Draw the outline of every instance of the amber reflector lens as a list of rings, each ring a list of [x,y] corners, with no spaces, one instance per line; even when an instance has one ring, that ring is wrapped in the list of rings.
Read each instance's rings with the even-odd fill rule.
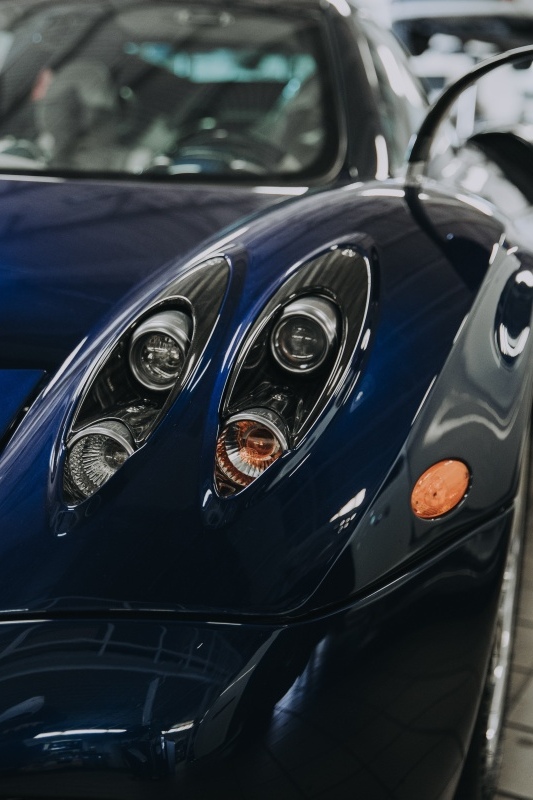
[[[239,485],[244,486],[248,485],[260,475],[276,460],[281,456],[286,446],[277,435],[275,431],[259,420],[241,420],[230,422],[219,439],[217,446],[217,463],[222,472],[229,478]]]
[[[438,462],[425,471],[416,483],[411,496],[411,506],[415,515],[423,519],[432,519],[442,516],[457,506],[467,493],[470,483],[470,472],[467,466],[461,461],[449,459]]]

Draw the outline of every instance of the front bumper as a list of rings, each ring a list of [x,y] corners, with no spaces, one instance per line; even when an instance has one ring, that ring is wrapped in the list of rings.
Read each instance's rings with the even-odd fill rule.
[[[330,800],[357,796],[370,800],[452,798],[475,716],[488,657],[512,511],[511,510],[372,593],[326,616],[289,623],[203,621],[159,615],[40,619],[3,620],[0,626],[0,798],[102,798],[117,800],[211,800],[258,800],[315,797]]]

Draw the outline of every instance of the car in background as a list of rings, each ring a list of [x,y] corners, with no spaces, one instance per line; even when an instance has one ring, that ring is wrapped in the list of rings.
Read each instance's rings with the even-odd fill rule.
[[[390,0],[390,14],[395,30],[411,52],[419,54],[427,48],[429,38],[436,33],[447,33],[458,37],[464,41],[479,39],[496,45],[501,50],[509,49],[531,42],[531,20],[532,8],[530,0]]]
[[[529,146],[511,133],[451,150],[439,108],[427,114],[427,101],[396,40],[345,0],[267,0],[193,3],[153,0],[0,0],[0,797],[102,800],[259,800],[270,798],[477,800],[490,792],[497,770],[527,488],[532,380],[533,241],[528,233],[533,204]]]
[[[533,7],[529,0],[449,0],[393,0],[391,7],[392,28],[411,54],[410,67],[426,84],[432,97],[436,96],[445,85],[456,79],[471,66],[496,53],[533,43]],[[533,122],[533,71],[530,64],[526,61],[497,70],[486,77],[470,92],[470,117],[477,102],[477,116],[494,125],[510,125]]]

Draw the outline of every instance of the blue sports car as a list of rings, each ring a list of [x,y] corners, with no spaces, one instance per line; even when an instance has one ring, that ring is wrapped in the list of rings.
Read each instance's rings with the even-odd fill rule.
[[[0,0],[0,797],[103,800],[452,800],[489,798],[497,767],[526,494],[532,379],[533,237],[533,149],[514,133],[482,130],[460,147],[443,112],[474,74],[458,84],[430,111],[396,41],[344,0]],[[420,124],[406,167],[405,153]]]

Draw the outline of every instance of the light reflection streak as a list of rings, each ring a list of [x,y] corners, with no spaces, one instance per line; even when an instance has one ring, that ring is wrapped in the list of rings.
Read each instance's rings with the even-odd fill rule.
[[[498,441],[504,441],[507,435],[505,428],[506,426],[502,420],[503,429],[499,427],[497,423],[488,418],[476,413],[466,413],[458,418],[444,419],[444,413],[442,418],[435,418],[431,425],[426,435],[426,443],[433,444],[451,433],[462,427],[473,426],[480,426],[487,429]],[[493,410],[488,403],[481,403],[480,405],[485,412],[492,414]]]
[[[38,734],[32,738],[37,739],[52,738],[64,736],[75,736],[91,734],[96,734],[100,735],[105,734],[113,734],[126,733],[128,729],[102,729],[91,728],[87,729],[76,729],[61,731],[57,731]]]
[[[368,346],[370,339],[371,333],[370,329],[367,329],[362,339],[361,344],[361,350],[366,350]]]
[[[335,7],[340,14],[348,18],[351,14],[351,10],[347,0],[327,0],[331,5]]]
[[[495,261],[497,256],[500,249],[500,245],[501,244],[497,243],[493,245],[493,246],[489,260],[489,265],[492,265]]]
[[[196,377],[194,381],[191,385],[189,391],[192,392],[200,382],[205,374],[208,370],[211,364],[212,360],[213,359],[209,359],[200,373]]]
[[[461,323],[454,338],[453,343],[455,345],[459,338],[464,328],[469,317],[469,314],[466,314]]]
[[[227,246],[233,243],[249,231],[249,226],[246,226],[239,229],[221,240],[219,240],[213,245],[203,251],[195,260],[200,262],[216,253],[222,253]]]
[[[329,521],[332,522],[348,514],[352,511],[356,509],[361,506],[364,501],[366,494],[366,489],[362,489],[346,504],[340,509],[338,513],[333,516]]]
[[[253,193],[265,195],[280,195],[299,196],[305,194],[309,189],[309,187],[292,187],[270,186],[259,186],[252,189]]]
[[[499,327],[499,344],[502,354],[511,358],[515,358],[523,352],[527,343],[530,331],[529,327],[524,328],[517,338],[512,338],[503,322]]]
[[[405,80],[399,70],[397,62],[391,50],[385,45],[382,44],[377,46],[377,51],[384,67],[391,87],[396,95],[401,98],[406,96]]]
[[[381,135],[377,135],[375,139],[376,157],[377,161],[376,170],[376,180],[386,180],[389,175],[389,160],[386,139]]]
[[[58,371],[56,372],[55,379],[53,382],[54,386],[59,381],[68,370],[71,365],[75,360],[80,351],[85,347],[88,337],[84,337],[65,360]],[[42,395],[43,397],[49,394],[51,384],[50,383],[42,390]]]
[[[528,270],[524,270],[516,275],[515,282],[518,284],[525,284],[529,288],[533,288],[533,273]]]
[[[8,172],[6,173],[0,173],[0,179],[4,180],[15,181],[50,183],[62,183],[67,180],[64,178],[51,176],[37,175],[15,175]]]
[[[457,198],[466,204],[480,211],[484,214],[490,217],[494,216],[493,212],[489,206],[485,201],[478,199],[462,194],[458,194]]]
[[[437,376],[434,376],[423,398],[414,416],[411,424],[413,425],[420,413],[431,391],[436,380]]]
[[[173,727],[168,730],[160,732],[164,735],[170,735],[182,732],[189,730],[193,728],[195,723],[192,719],[191,721],[189,721],[174,725]]]
[[[403,189],[399,189],[387,188],[384,187],[380,188],[373,188],[367,189],[361,192],[361,196],[394,197],[402,198],[405,197],[405,193]]]
[[[239,324],[234,334],[232,339],[227,348],[225,356],[223,362],[223,367],[225,368],[231,359],[233,354],[233,350],[236,343],[240,337],[243,326],[242,324]]]

